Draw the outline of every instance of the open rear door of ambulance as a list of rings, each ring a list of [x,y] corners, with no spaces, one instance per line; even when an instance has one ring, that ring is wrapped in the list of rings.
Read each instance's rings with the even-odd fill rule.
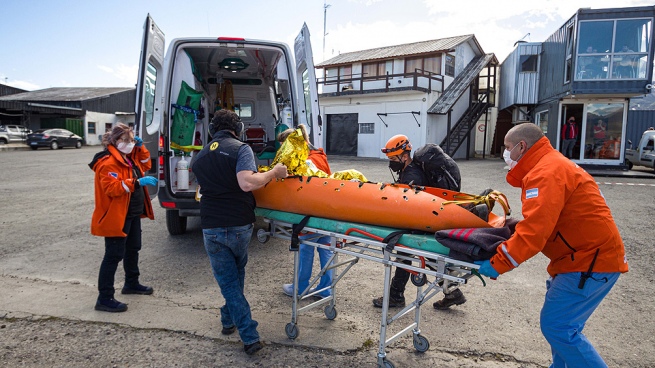
[[[296,106],[301,110],[298,113],[299,123],[306,125],[310,130],[310,139],[313,145],[317,148],[323,148],[324,142],[322,118],[321,119],[319,108],[317,83],[310,40],[310,34],[306,22],[302,28],[294,43],[294,48],[296,67],[297,102]]]
[[[159,173],[160,129],[163,110],[161,105],[163,86],[163,71],[165,40],[164,34],[157,26],[148,14],[145,23],[139,65],[139,71],[136,91],[135,114],[136,112],[135,131],[143,139],[145,147],[150,151],[152,165],[150,170],[145,175],[159,177]],[[148,188],[151,198],[157,195],[159,186]]]

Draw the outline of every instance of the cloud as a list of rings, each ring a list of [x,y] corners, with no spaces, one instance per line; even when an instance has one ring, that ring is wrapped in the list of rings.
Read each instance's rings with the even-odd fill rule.
[[[8,81],[7,84],[9,86],[25,90],[30,91],[41,89],[42,88],[38,85],[30,82],[24,81],[20,81],[14,80],[16,81]]]
[[[110,67],[103,65],[97,65],[97,68],[106,73],[122,81],[129,82],[129,85],[133,85],[136,84],[138,76],[138,64],[128,65],[120,64],[114,67]]]
[[[381,18],[371,23],[343,23],[331,28],[326,38],[324,61],[341,53],[460,35],[474,34],[485,52],[493,52],[501,62],[513,49],[514,43],[520,39],[533,42],[543,42],[580,8],[589,7],[588,0],[545,0],[540,2],[500,0],[493,2],[478,0],[468,0],[464,6],[462,2],[448,2],[441,0],[423,0],[424,9],[416,8],[417,16],[406,22],[407,17],[396,17],[392,19]],[[606,8],[651,5],[648,0],[594,0],[592,8]],[[321,49],[315,50],[315,56],[322,55]],[[318,46],[320,41],[314,39],[314,45]],[[352,0],[362,3],[366,0]]]

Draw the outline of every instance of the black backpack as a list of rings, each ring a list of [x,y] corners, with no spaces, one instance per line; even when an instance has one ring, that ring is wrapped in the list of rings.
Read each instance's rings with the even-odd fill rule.
[[[455,191],[460,191],[461,185],[461,177],[459,169],[454,160],[444,152],[440,146],[432,143],[429,143],[414,152],[413,160],[423,171],[428,181],[428,186]]]

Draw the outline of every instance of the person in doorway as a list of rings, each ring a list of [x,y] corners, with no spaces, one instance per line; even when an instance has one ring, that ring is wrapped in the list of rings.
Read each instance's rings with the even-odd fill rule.
[[[217,112],[209,125],[209,133],[214,139],[203,148],[197,156],[192,166],[200,187],[201,198],[200,203],[201,226],[203,230],[204,245],[210,261],[215,279],[225,300],[225,305],[220,308],[221,314],[222,334],[229,335],[238,329],[246,354],[251,355],[263,348],[257,328],[258,323],[252,319],[250,306],[244,295],[245,269],[248,258],[248,248],[252,235],[255,218],[255,200],[252,191],[260,188],[272,180],[288,176],[286,166],[279,164],[268,172],[258,173],[252,149],[246,144],[238,139],[243,129],[243,124],[237,114],[232,111],[225,109]]]
[[[98,285],[99,294],[95,307],[97,311],[116,312],[125,312],[128,306],[114,298],[114,280],[118,264],[122,259],[125,276],[125,282],[121,294],[137,294],[148,295],[154,293],[151,287],[140,284],[139,279],[140,273],[138,264],[140,251],[142,246],[141,229],[141,218],[155,219],[146,185],[156,186],[158,181],[155,177],[142,175],[151,168],[150,154],[140,138],[135,136],[131,128],[120,122],[102,136],[102,143],[105,149],[95,155],[89,166],[95,173],[95,208],[92,215],[91,230],[92,235],[105,237],[105,253],[99,270]]]
[[[314,259],[314,247],[301,241],[299,248],[298,293],[301,294],[309,287],[309,281],[311,277]],[[309,154],[307,159],[307,163],[311,168],[320,170],[329,175],[332,173],[328,163],[326,154],[322,148],[315,148],[310,142],[308,133],[305,125],[301,124],[297,127],[301,132],[309,150]],[[332,283],[334,270],[330,269],[325,272],[321,277],[316,289],[309,290],[310,294],[317,290],[321,290],[330,287]],[[315,248],[319,256],[321,269],[324,269],[334,252],[321,248]],[[311,240],[318,243],[330,245],[330,236],[322,236],[317,238],[316,234],[309,233],[300,236],[300,240]],[[296,130],[291,128],[282,132],[277,136],[280,143],[284,142],[289,135]],[[289,296],[293,296],[293,284],[284,284],[282,288],[284,293]],[[331,295],[331,290],[328,289],[315,295],[321,298],[327,297]]]
[[[566,123],[564,125],[562,129],[562,152],[567,158],[571,159],[573,156],[573,149],[575,145],[579,133],[578,128],[576,124],[576,120],[574,116],[570,116]]]
[[[427,185],[428,182],[425,174],[419,166],[413,162],[411,153],[412,146],[407,136],[401,134],[390,137],[382,151],[388,157],[390,170],[398,175],[397,183],[421,186]],[[394,275],[391,281],[389,300],[389,307],[405,307],[405,302],[404,292],[411,273],[404,269],[396,267]],[[444,289],[444,299],[432,303],[435,309],[444,310],[449,308],[453,305],[460,305],[466,302],[466,298],[458,287]],[[373,306],[381,308],[383,305],[383,297],[373,298]],[[411,261],[404,260],[403,263],[410,265]]]
[[[479,272],[483,275],[493,278],[512,270],[540,252],[550,259],[547,270],[550,276],[546,283],[546,294],[540,317],[541,331],[551,347],[554,368],[573,367],[606,367],[607,365],[582,332],[588,319],[615,284],[620,274],[629,271],[623,242],[608,206],[594,178],[582,168],[566,159],[554,149],[539,127],[533,124],[520,124],[509,130],[504,139],[506,149],[504,157],[510,168],[506,178],[511,186],[521,188],[522,212],[524,219],[517,224],[513,235],[498,247],[495,255],[489,260],[475,262],[480,265]]]

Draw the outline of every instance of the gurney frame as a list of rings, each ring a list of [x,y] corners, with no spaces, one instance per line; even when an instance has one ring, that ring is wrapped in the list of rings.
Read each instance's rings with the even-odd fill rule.
[[[406,334],[412,331],[414,348],[421,353],[427,351],[430,345],[428,339],[421,334],[420,325],[421,307],[429,300],[452,285],[463,285],[473,276],[472,271],[479,269],[478,265],[449,258],[444,255],[401,246],[397,246],[391,251],[387,251],[387,244],[361,235],[355,236],[348,233],[338,233],[305,226],[304,231],[315,233],[317,237],[330,236],[330,244],[321,244],[306,238],[301,242],[313,247],[332,250],[333,254],[327,264],[316,276],[312,277],[306,290],[298,290],[299,256],[297,249],[291,249],[294,253],[293,296],[291,322],[284,327],[287,337],[293,340],[299,336],[298,317],[300,313],[323,305],[326,319],[333,320],[337,317],[336,302],[336,285],[350,269],[362,259],[383,264],[385,269],[383,302],[380,326],[380,335],[377,362],[378,367],[393,368],[394,364],[387,358],[385,348]],[[389,316],[389,297],[392,266],[401,267],[412,273],[411,281],[417,287],[416,298],[393,316]],[[262,243],[266,242],[270,236],[291,241],[293,224],[265,217],[264,221],[269,224],[269,230],[259,229],[256,238]],[[388,326],[413,311],[415,313],[413,322],[387,339]],[[323,274],[330,269],[335,270],[331,286],[318,290],[312,290]],[[298,302],[311,298],[328,289],[332,291],[331,296],[320,299],[300,308]],[[403,264],[403,260],[412,261],[411,265]],[[341,254],[345,259],[339,259]]]

